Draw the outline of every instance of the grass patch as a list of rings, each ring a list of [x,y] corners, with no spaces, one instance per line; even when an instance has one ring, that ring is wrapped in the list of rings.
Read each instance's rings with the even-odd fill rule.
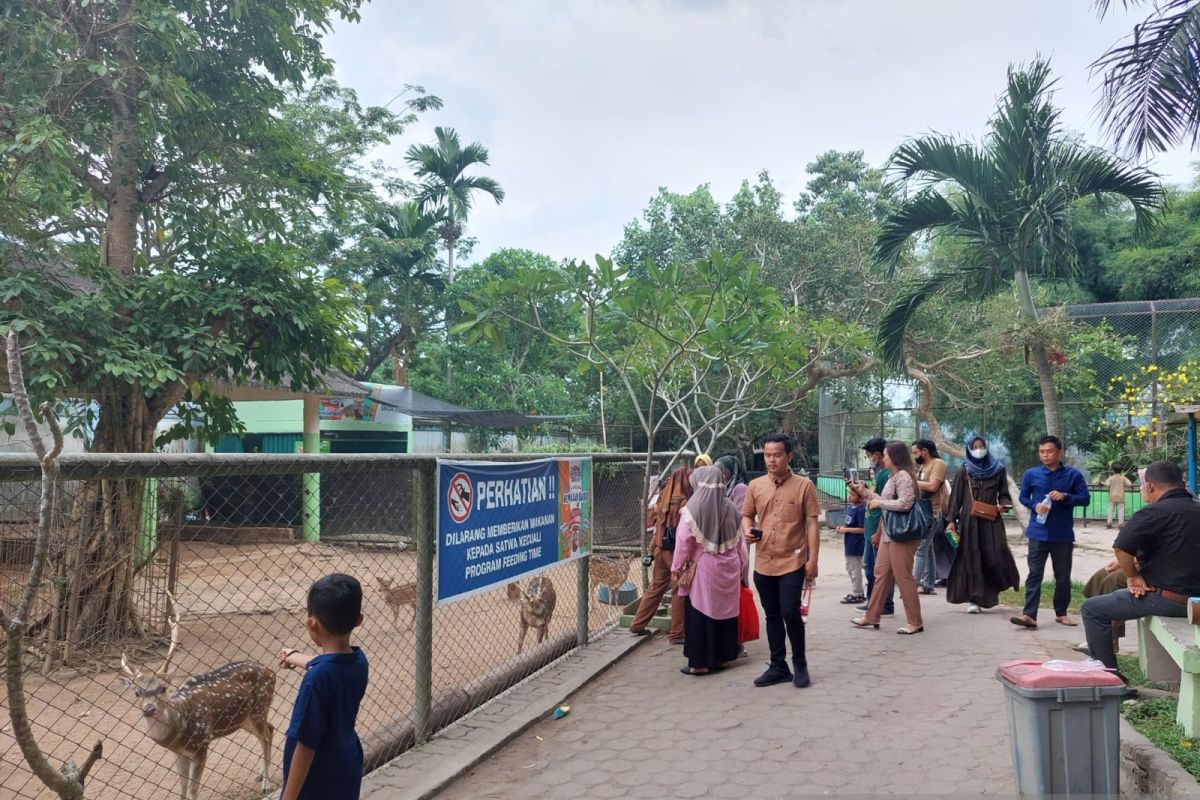
[[[1158,698],[1144,700],[1128,705],[1122,705],[1122,713],[1132,726],[1178,762],[1193,776],[1200,779],[1200,742],[1185,736],[1182,729],[1175,720],[1177,701],[1173,698]]]
[[[1146,679],[1141,669],[1138,656],[1134,655],[1117,655],[1118,671],[1127,678],[1133,685],[1137,686],[1146,685]]]
[[[1011,606],[1020,607],[1024,606],[1026,590],[1024,584],[1017,590],[1003,590],[1000,595],[1000,603]],[[1072,580],[1071,587],[1071,597],[1068,610],[1078,612],[1084,600],[1083,591],[1084,583]],[[1053,599],[1055,584],[1053,580],[1047,580],[1042,583],[1040,603],[1040,608],[1053,608]]]
[[[1123,675],[1135,686],[1143,686],[1154,689],[1166,691],[1177,691],[1174,687],[1165,683],[1147,680],[1141,669],[1138,655],[1117,655],[1118,671]]]

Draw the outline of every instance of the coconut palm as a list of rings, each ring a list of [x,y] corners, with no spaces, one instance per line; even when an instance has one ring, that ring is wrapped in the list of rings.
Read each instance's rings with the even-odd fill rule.
[[[954,291],[980,300],[1010,285],[1015,286],[1022,321],[1026,326],[1037,321],[1030,276],[1062,277],[1077,263],[1069,222],[1071,206],[1081,197],[1111,195],[1130,201],[1139,227],[1149,226],[1162,202],[1164,190],[1151,172],[1125,164],[1114,155],[1067,138],[1061,127],[1058,110],[1050,103],[1053,83],[1048,63],[1039,60],[1026,67],[1009,67],[1007,86],[981,145],[936,135],[911,140],[897,149],[890,162],[900,188],[911,192],[885,220],[876,242],[875,260],[893,276],[899,258],[914,238],[924,234],[958,237],[966,242],[970,263],[936,268],[905,283],[883,314],[876,336],[885,360],[903,366],[905,330],[919,306],[934,294]],[[1030,347],[1043,397],[1047,431],[1061,436],[1063,428],[1047,349],[1036,341]]]
[[[1104,124],[1118,145],[1139,156],[1149,151],[1163,151],[1189,140],[1193,149],[1200,140],[1200,0],[1120,0],[1123,7],[1150,5],[1154,9],[1125,41],[1112,48],[1092,65],[1105,73],[1104,91],[1100,106]],[[1112,0],[1095,0],[1094,4],[1102,18],[1113,6]]]
[[[455,250],[472,207],[473,195],[477,192],[488,194],[499,204],[505,197],[504,191],[496,181],[487,177],[465,175],[466,170],[475,165],[488,165],[488,151],[481,143],[475,142],[463,147],[455,129],[438,127],[435,129],[436,145],[414,145],[407,150],[406,158],[421,181],[418,199],[424,211],[437,214],[440,218],[439,234],[447,249],[447,278],[453,284]]]

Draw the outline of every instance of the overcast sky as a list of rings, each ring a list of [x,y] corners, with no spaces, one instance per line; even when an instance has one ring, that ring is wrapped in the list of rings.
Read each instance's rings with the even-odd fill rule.
[[[445,0],[435,3],[377,0],[363,8],[361,24],[341,24],[327,42],[341,82],[356,89],[365,103],[385,103],[407,84],[420,84],[446,102],[377,156],[402,167],[404,150],[413,142],[431,140],[433,125],[454,126],[465,141],[478,140],[490,149],[493,176],[508,193],[502,206],[481,198],[468,224],[469,234],[478,237],[477,259],[502,246],[525,247],[559,258],[609,254],[627,223],[637,217],[660,185],[681,193],[707,182],[720,202],[727,200],[742,181],[767,168],[789,200],[803,190],[806,164],[826,149],[864,150],[869,161],[881,164],[903,138],[933,131],[978,138],[1004,85],[1006,66],[1041,54],[1050,57],[1059,82],[1056,98],[1068,125],[1099,144],[1095,112],[1099,81],[1087,67],[1141,17],[1120,12],[1100,23],[1089,0]],[[1172,183],[1190,183],[1195,154],[1178,150],[1149,164]]]

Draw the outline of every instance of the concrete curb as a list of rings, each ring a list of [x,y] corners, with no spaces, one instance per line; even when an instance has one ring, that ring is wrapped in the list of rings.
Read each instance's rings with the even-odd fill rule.
[[[510,741],[541,720],[558,705],[652,637],[620,635],[625,631],[619,629],[549,665],[440,732],[424,745],[410,750],[364,777],[361,796],[365,800],[424,800],[431,798]]]
[[[1122,716],[1120,722],[1121,756],[1121,781],[1122,795],[1159,798],[1173,798],[1196,797],[1200,792],[1200,783],[1169,755],[1158,748],[1148,739],[1133,728]]]

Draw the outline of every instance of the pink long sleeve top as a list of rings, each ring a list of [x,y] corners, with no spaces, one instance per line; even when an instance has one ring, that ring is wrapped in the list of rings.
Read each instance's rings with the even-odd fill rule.
[[[738,617],[740,608],[740,585],[749,563],[748,550],[742,537],[738,535],[737,546],[718,555],[705,550],[692,530],[689,521],[684,516],[677,527],[677,539],[672,564],[672,572],[681,571],[688,561],[695,561],[697,566],[694,579],[690,587],[680,587],[676,590],[680,595],[689,597],[694,608],[712,619],[725,620]]]

